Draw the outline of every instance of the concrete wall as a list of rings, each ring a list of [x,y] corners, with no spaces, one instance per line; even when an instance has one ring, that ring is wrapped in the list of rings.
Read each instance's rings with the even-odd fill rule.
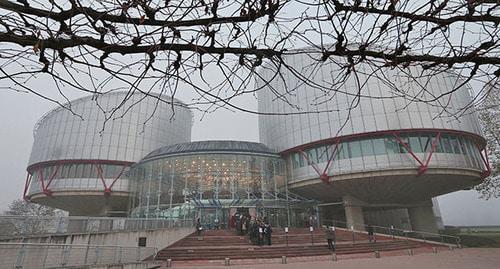
[[[97,266],[81,267],[81,269],[91,269],[89,268],[96,269],[144,269],[153,268],[159,264],[155,262],[151,262],[149,263],[145,262],[143,263],[139,263],[121,264],[111,265]]]
[[[167,228],[162,229],[139,231],[125,231],[101,233],[71,234],[46,236],[28,237],[23,239],[21,238],[2,240],[4,242],[18,243],[22,242],[27,243],[44,243],[67,244],[77,244],[84,245],[88,244],[93,245],[105,245],[137,247],[140,237],[146,237],[146,247],[155,247],[159,249],[162,249],[174,243],[192,233],[195,230],[192,228]]]

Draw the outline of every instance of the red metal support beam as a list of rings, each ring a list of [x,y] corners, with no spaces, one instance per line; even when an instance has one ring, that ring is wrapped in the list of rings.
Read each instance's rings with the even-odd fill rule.
[[[481,174],[481,179],[484,179],[491,175],[491,167],[489,162],[488,153],[486,148],[480,149],[479,146],[476,145],[480,151],[480,155],[484,165],[485,165],[485,169]],[[484,151],[484,155],[483,157],[483,153]]]
[[[108,188],[105,181],[102,168],[99,163],[95,165],[97,172],[97,173],[104,187],[105,192],[106,194],[106,189]]]
[[[111,194],[112,190],[112,188],[114,185],[122,175],[125,170],[127,166],[122,166],[122,168],[119,174],[115,177],[110,185],[111,186],[107,186],[103,173],[103,170],[100,164],[97,164],[96,167],[98,175],[104,187],[104,194],[107,196]]]
[[[304,151],[301,150],[297,151],[301,154],[308,163],[309,165],[313,167],[313,168],[319,176],[320,174],[321,176],[321,172],[319,168],[315,163],[311,161],[309,157]]]
[[[61,167],[65,165],[69,165],[73,164],[77,165],[84,164],[90,164],[96,167],[98,176],[104,187],[104,191],[105,195],[109,195],[113,186],[123,174],[126,168],[132,166],[133,162],[109,160],[99,160],[77,159],[69,159],[65,160],[58,160],[36,163],[28,167],[27,170],[28,171],[23,193],[23,198],[27,199],[29,187],[35,174],[38,173],[41,187],[41,192],[48,196],[52,197],[52,192],[49,187],[56,177]],[[120,173],[114,178],[110,186],[107,186],[101,165],[118,165],[122,166]],[[55,169],[49,177],[45,179],[44,170],[50,167],[55,167]]]
[[[420,159],[419,157],[415,155],[415,154],[411,149],[408,144],[403,141],[402,140],[399,136],[398,133],[394,132],[393,135],[397,141],[401,144],[412,157],[419,163],[420,167],[423,167],[424,165],[424,164]]]
[[[428,169],[429,164],[431,160],[432,156],[435,151],[440,140],[441,135],[441,131],[437,131],[437,133],[436,137],[432,143],[432,145],[428,156],[424,163],[413,151],[409,145],[400,138],[397,132],[396,131],[393,135],[398,142],[399,143],[405,148],[408,153],[409,154],[418,162],[419,166],[417,174],[417,176],[420,176],[424,174]]]
[[[123,166],[120,172],[114,179],[108,189],[105,189],[105,193],[111,194],[111,190],[114,185],[117,181],[122,175],[126,168],[126,166]]]
[[[50,185],[56,176],[58,172],[61,165],[57,165],[55,170],[50,177],[48,182],[47,183],[43,192],[47,194],[49,195],[47,196],[51,196],[52,192],[49,188],[50,186]]]
[[[372,138],[375,137],[382,137],[388,135],[392,135],[395,133],[401,134],[406,133],[410,134],[419,133],[435,133],[439,132],[458,135],[470,138],[477,143],[483,146],[486,145],[486,141],[484,138],[477,134],[469,132],[450,129],[428,128],[413,128],[409,129],[388,130],[359,133],[333,137],[315,141],[284,150],[280,154],[284,156],[289,153],[295,152],[316,146],[332,144],[337,140],[345,141],[353,139],[363,138],[368,137]]]
[[[305,144],[280,152],[281,157],[285,157],[291,153],[296,152],[300,153],[314,169],[322,181],[329,182],[328,170],[339,151],[339,146],[342,141],[349,141],[353,139],[358,139],[367,137],[376,138],[387,137],[388,134],[395,139],[418,164],[418,169],[417,176],[425,174],[428,168],[433,155],[436,151],[438,145],[441,139],[442,133],[454,134],[472,139],[479,150],[480,150],[484,165],[486,169],[483,173],[483,177],[488,177],[491,173],[491,168],[488,161],[487,153],[484,149],[486,143],[485,139],[478,135],[473,133],[461,131],[445,129],[437,129],[421,128],[419,129],[387,130],[354,134],[329,138]],[[408,143],[404,142],[400,136],[400,134],[414,134],[417,133],[436,134],[436,136],[433,140],[430,150],[423,159],[419,158],[412,150]],[[330,146],[335,145],[332,155],[329,158],[327,165],[323,171],[319,169],[318,165],[311,161],[308,155],[304,152],[305,150],[326,145]]]
[[[432,143],[431,149],[428,156],[426,161],[424,165],[420,167],[417,175],[419,176],[423,174],[428,170],[428,166],[432,157],[432,156],[436,149],[441,137],[441,132],[437,132],[437,133],[436,137]]]
[[[335,144],[335,147],[331,155],[328,160],[327,164],[322,174],[325,175],[327,175],[328,170],[333,162],[333,161],[338,154],[338,149],[340,142],[340,140],[336,140],[334,146]]]
[[[45,185],[43,172],[43,168],[39,168],[38,170],[39,176],[39,180],[41,184],[42,189],[41,187],[41,189],[44,194],[45,192]]]
[[[328,184],[330,183],[329,178],[328,171],[333,161],[337,155],[339,150],[338,151],[339,144],[342,142],[339,140],[335,140],[335,142],[333,145],[329,145],[330,148],[334,145],[336,146],[335,147],[332,152],[328,159],[327,164],[323,170],[322,172],[319,167],[315,162],[311,160],[307,154],[304,151],[300,150],[298,151],[304,158],[308,163],[315,170],[318,175],[320,180]]]
[[[29,173],[27,173],[27,174],[24,187],[23,195],[23,199],[26,201],[28,201],[27,194],[29,187],[31,183],[32,175]]]
[[[45,184],[45,180],[43,171],[44,169],[44,167],[40,167],[38,170],[39,176],[39,180],[41,184],[41,189],[42,193],[49,197],[52,197],[52,192],[50,189],[50,185],[56,176],[60,166],[57,166],[54,172],[49,176],[47,184]],[[26,189],[25,193],[27,191]]]

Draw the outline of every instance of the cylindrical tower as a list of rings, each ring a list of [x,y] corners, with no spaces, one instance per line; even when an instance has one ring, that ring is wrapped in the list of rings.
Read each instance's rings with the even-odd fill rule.
[[[468,88],[464,87],[434,102],[419,102],[403,96],[417,96],[424,100],[430,100],[448,92],[461,83],[454,74],[442,73],[431,78],[427,82],[411,79],[408,74],[422,72],[416,67],[407,68],[405,73],[395,70],[381,71],[362,63],[356,67],[357,74],[350,77],[339,85],[333,85],[341,80],[338,72],[341,60],[318,64],[321,55],[307,54],[296,54],[285,59],[296,72],[308,78],[309,82],[297,81],[296,75],[284,71],[267,86],[264,81],[257,81],[257,86],[264,86],[258,96],[260,112],[276,112],[290,115],[276,116],[259,116],[260,142],[281,153],[287,164],[289,190],[328,203],[338,202],[343,203],[347,222],[364,222],[362,215],[371,216],[370,211],[408,208],[408,212],[421,212],[413,209],[424,203],[427,208],[432,197],[470,187],[480,182],[490,169],[482,153],[486,144],[481,135],[478,120],[474,114],[460,114],[459,109],[468,105],[471,100]],[[272,79],[273,73],[266,71],[261,74],[264,79]],[[446,117],[447,113],[461,115],[458,119]],[[330,84],[332,91],[325,90]],[[302,114],[296,112],[311,112]]]
[[[141,93],[114,92],[97,96],[88,96],[70,102],[65,106],[71,108],[72,112],[62,107],[55,108],[43,116],[36,124],[34,130],[34,142],[27,170],[28,173],[24,197],[32,201],[68,211],[72,215],[81,215],[96,216],[125,214],[129,198],[129,184],[126,174],[131,165],[156,148],[167,145],[191,141],[192,113],[182,102],[165,95],[157,95],[147,96]]]

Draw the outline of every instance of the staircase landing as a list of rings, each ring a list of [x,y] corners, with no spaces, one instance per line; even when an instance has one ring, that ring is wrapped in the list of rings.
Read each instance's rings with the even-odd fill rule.
[[[159,252],[156,259],[161,260],[172,259],[173,263],[182,262],[193,262],[200,263],[214,261],[220,264],[226,257],[232,260],[265,259],[281,258],[283,256],[291,257],[322,256],[333,254],[328,248],[323,230],[317,230],[311,233],[306,229],[296,228],[289,231],[288,235],[281,231],[277,231],[273,233],[271,246],[266,245],[260,246],[252,245],[248,236],[239,236],[232,230],[215,230],[205,231],[200,237],[194,233]],[[383,235],[376,235],[377,243],[370,243],[366,234],[358,232],[354,233],[354,244],[352,231],[337,229],[336,234],[336,255],[371,253],[375,251],[385,252],[421,248],[431,249],[433,244],[410,240],[396,239]]]

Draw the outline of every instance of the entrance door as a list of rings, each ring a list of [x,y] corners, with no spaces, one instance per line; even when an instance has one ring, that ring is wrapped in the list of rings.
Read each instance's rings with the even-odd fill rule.
[[[226,208],[201,208],[200,211],[201,215],[200,219],[202,224],[205,228],[206,229],[224,229],[228,228],[228,221],[229,215],[228,217],[229,210]]]

